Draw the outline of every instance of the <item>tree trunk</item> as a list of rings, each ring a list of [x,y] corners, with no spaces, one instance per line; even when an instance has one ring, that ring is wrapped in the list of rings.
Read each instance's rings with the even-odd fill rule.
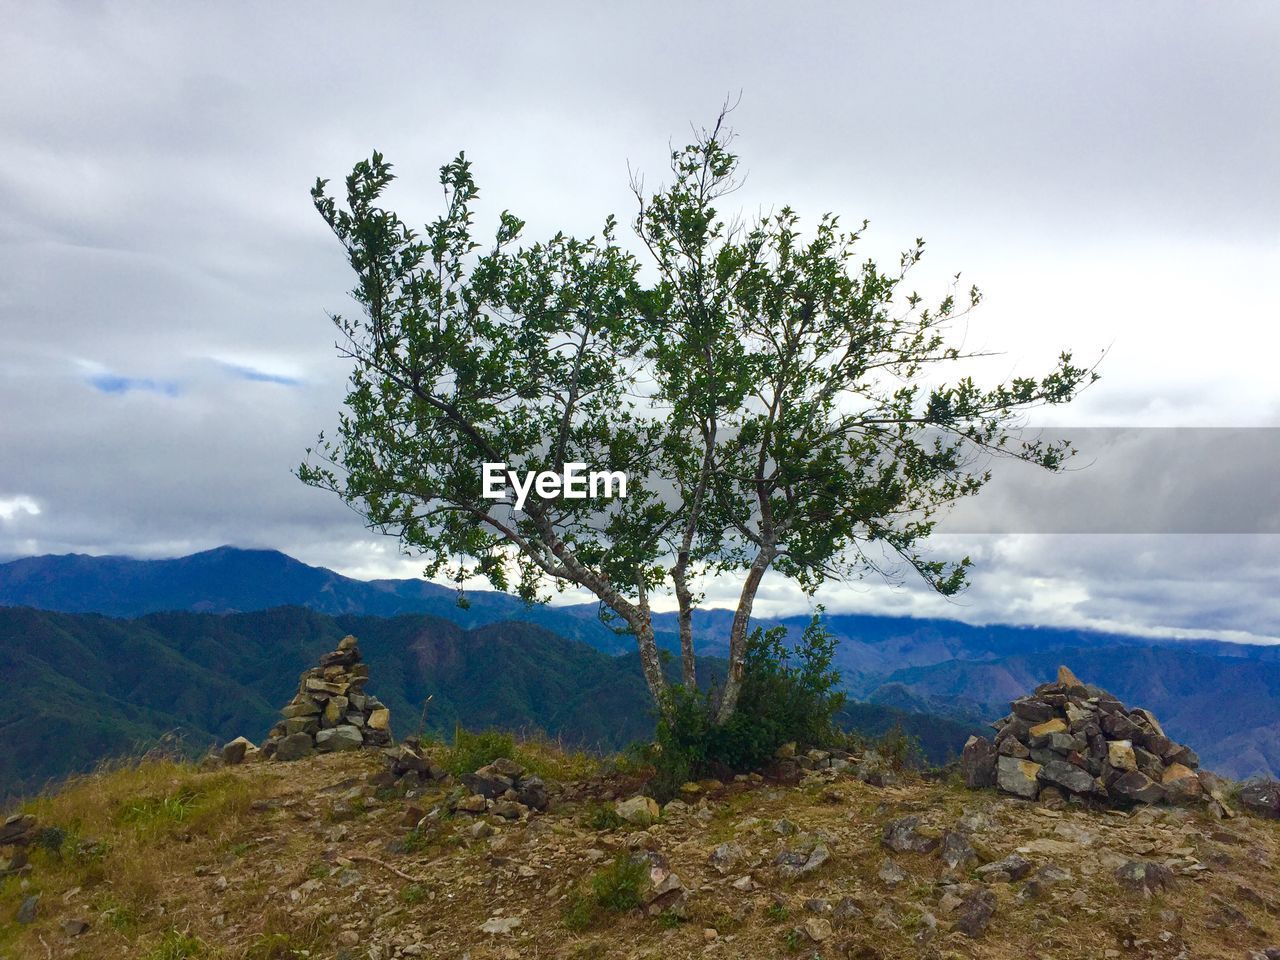
[[[693,600],[685,573],[685,565],[688,555],[683,553],[673,572],[674,587],[678,603],[678,621],[682,660],[682,679],[684,687],[692,692],[696,687],[696,662],[693,645],[691,621]]]
[[[632,624],[637,640],[644,675],[652,697],[656,705],[661,709],[666,683],[650,617],[647,610],[636,624]]]
[[[755,595],[762,579],[776,553],[772,548],[764,547],[758,554],[749,571],[741,591],[730,633],[729,667],[716,720],[717,725],[722,725],[730,719],[735,711],[743,680],[747,631]]]

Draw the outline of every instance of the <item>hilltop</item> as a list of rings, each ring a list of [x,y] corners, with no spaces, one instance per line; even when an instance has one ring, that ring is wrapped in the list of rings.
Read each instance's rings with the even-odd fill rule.
[[[1060,801],[1035,803],[902,772],[867,778],[864,755],[837,769],[811,769],[793,786],[753,778],[691,784],[650,823],[632,798],[639,782],[628,770],[537,744],[517,744],[515,760],[545,778],[551,795],[547,811],[504,815],[449,812],[459,794],[454,776],[404,792],[390,783],[378,752],[327,754],[287,764],[261,762],[206,769],[157,759],[88,777],[26,806],[34,820],[29,868],[0,886],[0,957],[266,960],[299,957],[387,960],[404,957],[493,958],[853,957],[866,958],[1242,958],[1280,942],[1280,908],[1271,878],[1280,857],[1280,824],[1240,816],[1220,822],[1198,808],[1157,807],[1103,812]],[[437,744],[426,752],[441,768],[470,769],[485,756],[462,756]],[[31,922],[14,921],[25,902]]]

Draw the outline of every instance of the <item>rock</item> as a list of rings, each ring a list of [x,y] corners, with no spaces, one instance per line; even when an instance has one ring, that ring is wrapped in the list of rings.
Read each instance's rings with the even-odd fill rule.
[[[655,866],[650,869],[650,885],[645,897],[647,903],[651,903],[673,893],[684,891],[685,887],[679,876],[662,866]]]
[[[37,822],[34,816],[27,814],[15,814],[6,818],[0,829],[0,846],[14,845],[21,846],[29,844],[36,834]]]
[[[823,865],[829,858],[830,854],[825,844],[817,843],[809,851],[802,848],[784,850],[774,859],[780,877],[791,879],[811,873]]]
[[[1026,876],[1031,870],[1033,866],[1032,862],[1019,854],[1013,853],[1001,860],[989,863],[977,868],[976,873],[981,877],[989,882],[1016,882]]]
[[[1031,746],[1043,746],[1047,745],[1051,736],[1057,733],[1068,733],[1068,727],[1065,720],[1056,717],[1047,721],[1032,726],[1028,732]]]
[[[832,924],[827,919],[820,917],[810,917],[802,924],[801,928],[806,936],[815,943],[820,943],[830,938],[833,934]]]
[[[841,898],[834,906],[832,910],[832,918],[834,922],[843,924],[860,918],[865,914],[854,899],[846,896]]]
[[[1163,736],[1164,732],[1161,725],[1154,714],[1144,708],[1135,708],[1130,711],[1130,717],[1149,729],[1156,734]]]
[[[994,787],[996,783],[997,748],[989,739],[977,736],[970,736],[963,747],[960,764],[961,770],[966,786],[972,789]]]
[[[1107,742],[1107,762],[1114,768],[1118,770],[1131,771],[1137,771],[1137,761],[1133,749],[1132,742],[1127,739]]]
[[[615,802],[615,811],[619,817],[630,823],[643,826],[647,826],[659,817],[659,809],[657,804],[652,798],[641,795]]]
[[[1013,757],[1001,756],[998,761],[997,772],[997,783],[1001,790],[1030,799],[1035,799],[1039,790],[1039,781],[1038,776],[1041,769],[1040,765],[1028,760],[1021,760]]]
[[[1237,801],[1242,808],[1256,816],[1268,819],[1280,819],[1280,782],[1273,781],[1254,781],[1246,784],[1238,793]]]
[[[23,899],[16,913],[15,918],[16,922],[21,925],[27,925],[33,922],[36,917],[41,894],[37,893],[29,895]]]
[[[1032,698],[1022,698],[1011,702],[1010,707],[1014,715],[1033,724],[1039,724],[1054,718],[1054,708],[1044,701]]]
[[[528,814],[529,807],[516,801],[501,799],[493,802],[490,808],[490,812],[497,816],[510,820],[519,820]]]
[[[1054,784],[1072,793],[1083,795],[1088,795],[1098,792],[1098,785],[1088,771],[1062,760],[1053,760],[1042,767],[1038,774],[1038,778],[1046,782]]]
[[[1069,668],[1064,665],[1060,665],[1057,674],[1057,685],[1069,689],[1085,686],[1083,684]]]
[[[501,797],[509,790],[513,789],[515,783],[514,779],[499,772],[491,765],[487,765],[469,774],[464,774],[461,779],[463,784],[474,794],[478,794],[490,799],[495,799]]]
[[[960,904],[953,912],[953,929],[971,938],[980,937],[988,928],[996,910],[996,897],[989,889],[979,888],[970,892],[962,898]]]
[[[66,937],[73,938],[83,935],[89,929],[90,924],[83,919],[75,918],[70,918],[62,921],[61,928]]]
[[[940,846],[940,855],[942,859],[950,868],[955,869],[978,859],[977,854],[970,842],[964,834],[955,830],[950,830],[943,833]]]
[[[274,758],[280,761],[292,761],[311,756],[314,751],[314,742],[310,734],[299,732],[283,737],[277,744],[274,754]]]
[[[746,851],[741,845],[735,842],[724,842],[717,846],[708,857],[708,864],[722,875],[728,874],[738,862],[746,856]]]
[[[519,917],[494,917],[486,920],[479,929],[483,933],[493,935],[502,935],[511,934],[523,924]]]
[[[1043,896],[1051,887],[1072,879],[1072,874],[1068,871],[1053,864],[1046,864],[1034,873],[1024,887],[1021,893],[1021,898],[1025,900],[1033,899]]]
[[[890,859],[885,859],[878,873],[879,879],[888,886],[895,886],[907,880],[910,876],[900,866]]]
[[[1111,782],[1108,788],[1109,795],[1113,798],[1128,802],[1152,804],[1162,801],[1165,797],[1165,790],[1161,785],[1156,783],[1143,773],[1135,770],[1127,772]]]
[[[1167,866],[1153,862],[1131,860],[1118,867],[1115,873],[1116,879],[1125,887],[1143,892],[1148,895],[1154,892],[1167,889],[1173,885],[1174,876]]]
[[[364,741],[363,735],[357,727],[345,724],[330,729],[322,730],[316,734],[315,741],[316,749],[322,752],[337,752],[358,749],[363,745]]]
[[[1176,802],[1185,802],[1191,800],[1198,799],[1204,792],[1199,778],[1196,772],[1181,763],[1172,763],[1166,769],[1162,778],[1161,783],[1171,801]]]
[[[516,785],[517,798],[519,802],[532,809],[539,810],[545,810],[549,803],[549,795],[545,783],[538,776],[530,776],[519,780]]]
[[[224,745],[221,752],[222,761],[228,765],[235,765],[243,763],[249,750],[257,751],[256,746],[245,737],[240,736]]]
[[[939,838],[919,833],[920,817],[911,816],[892,821],[885,826],[881,841],[882,845],[896,852],[913,852],[926,853],[938,848]]]

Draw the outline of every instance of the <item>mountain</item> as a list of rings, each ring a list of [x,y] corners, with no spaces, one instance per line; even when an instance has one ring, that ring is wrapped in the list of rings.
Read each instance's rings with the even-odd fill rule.
[[[458,723],[472,730],[492,726],[540,733],[592,750],[617,750],[652,733],[651,704],[636,655],[613,657],[529,623],[510,621],[466,629],[445,619],[423,615],[334,617],[297,606],[226,615],[179,611],[155,613],[127,621],[96,614],[64,614],[18,606],[0,608],[0,672],[8,689],[6,714],[0,720],[0,797],[34,790],[49,779],[91,768],[102,759],[127,754],[170,733],[178,733],[194,751],[242,734],[259,741],[295,690],[298,675],[349,633],[357,635],[371,674],[370,689],[391,708],[394,734],[404,737],[424,724],[430,731],[449,734]],[[885,708],[851,705],[845,719],[851,727],[878,733],[896,723],[918,737],[936,762],[956,753],[972,726]],[[699,669],[706,678],[723,677],[723,661],[703,660]]]
[[[944,716],[958,725],[971,725],[1004,713],[1009,700],[1052,676],[1058,663],[1068,663],[1085,677],[1168,718],[1180,737],[1198,747],[1210,765],[1237,776],[1280,773],[1280,709],[1265,697],[1280,662],[1279,648],[1207,641],[1170,641],[1074,629],[994,625],[974,626],[947,620],[829,613],[825,626],[839,641],[834,662],[851,697],[909,715]],[[0,564],[0,603],[57,611],[148,618],[162,611],[193,611],[233,615],[287,604],[334,616],[395,617],[421,614],[466,631],[502,624],[522,623],[588,645],[604,655],[633,657],[633,640],[600,621],[597,605],[532,606],[499,591],[471,591],[462,607],[454,590],[421,580],[357,580],[299,562],[279,552],[223,547],[179,559],[142,561],[119,557],[57,556],[31,557]],[[694,614],[700,655],[725,657],[732,612],[708,608]],[[654,626],[661,647],[678,649],[674,614],[658,614]],[[780,624],[797,633],[808,617],[756,620],[764,627]],[[1215,686],[1204,694],[1185,681],[1213,676]]]

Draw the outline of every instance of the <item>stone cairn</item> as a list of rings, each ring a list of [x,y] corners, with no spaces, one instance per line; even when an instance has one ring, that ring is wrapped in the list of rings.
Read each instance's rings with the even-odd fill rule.
[[[317,752],[330,752],[357,749],[363,747],[381,748],[391,745],[389,709],[374,696],[364,692],[369,673],[354,636],[345,636],[335,650],[322,656],[318,666],[306,671],[301,675],[297,694],[281,712],[283,719],[272,728],[261,749],[265,758],[286,761],[301,759]]]
[[[1120,700],[1094,685],[1082,683],[1068,668],[1060,666],[1056,682],[1039,685],[1032,695],[1011,702],[1011,714],[995,722],[995,739],[973,736],[965,745],[961,760],[962,773],[969,788],[993,787],[1021,798],[1046,800],[1067,795],[1120,806],[1200,800],[1217,803],[1218,783],[1211,773],[1198,771],[1199,759],[1193,750],[1169,738],[1152,712],[1141,708],[1127,708]]]

